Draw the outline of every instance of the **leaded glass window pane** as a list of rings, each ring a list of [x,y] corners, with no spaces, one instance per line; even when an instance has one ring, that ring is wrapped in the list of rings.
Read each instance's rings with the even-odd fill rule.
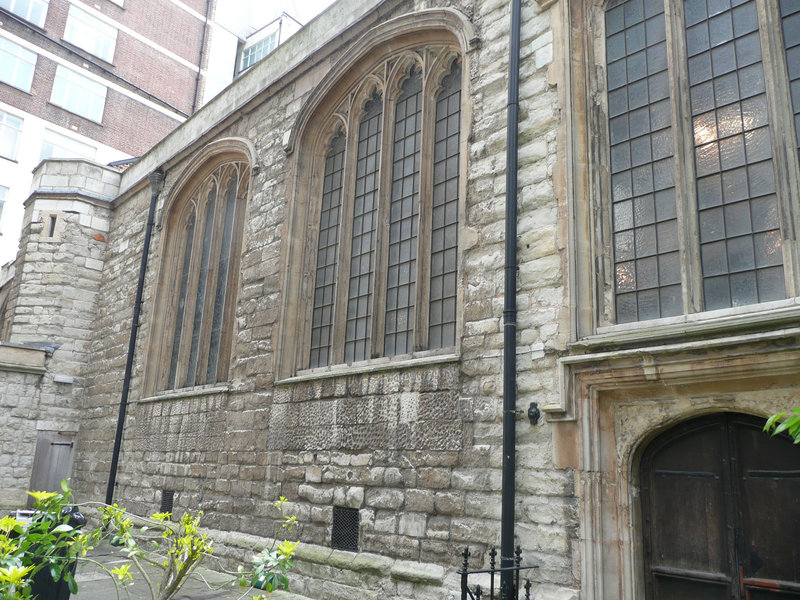
[[[375,240],[378,199],[382,120],[382,98],[376,93],[365,107],[365,113],[359,122],[354,205],[351,244],[351,254],[344,355],[346,363],[370,358],[372,332],[371,327]]]
[[[695,0],[685,5],[687,22],[686,39],[690,73],[690,97],[692,109],[700,247],[705,309],[712,310],[784,298],[781,238],[778,217],[764,74],[755,0],[721,4],[712,0]],[[692,76],[693,65],[703,65],[695,70],[696,76]]]
[[[213,229],[217,190],[216,180],[209,189],[204,211],[203,223],[202,248],[193,322],[189,359],[185,386],[193,386],[197,384],[197,370],[200,348],[200,340],[202,333],[202,326],[206,295],[206,290],[208,281]]]
[[[180,285],[170,360],[170,367],[166,389],[171,389],[175,387],[176,376],[179,358],[181,337],[183,329],[187,292],[189,284],[192,252],[196,217],[193,209],[186,222],[184,234],[184,249],[181,263],[180,278]]]
[[[430,290],[428,347],[432,349],[453,346],[456,340],[457,254],[458,232],[459,154],[460,136],[461,66],[456,61],[444,80],[436,101],[433,178],[431,241]]]
[[[389,229],[384,350],[385,355],[390,356],[413,352],[414,334],[416,287],[416,269],[419,203],[420,138],[422,111],[422,82],[420,73],[415,68],[402,85],[402,92],[395,103],[395,112]]]
[[[617,322],[621,323],[676,315],[683,313],[674,179],[674,146],[669,97],[669,81],[667,69],[667,47],[663,4],[638,0],[628,0],[606,11],[606,44],[611,166],[614,268]],[[694,43],[703,44],[702,38]]]
[[[310,367],[324,366],[330,363],[336,288],[338,239],[341,215],[341,199],[343,180],[346,139],[344,133],[340,132],[332,141],[325,160],[316,271],[313,306],[310,360]]]
[[[222,227],[222,237],[220,245],[217,269],[216,286],[212,316],[211,330],[205,383],[212,383],[216,381],[222,325],[228,287],[228,277],[236,202],[239,180],[236,168],[230,170],[225,187],[224,212]]]
[[[795,139],[796,145],[800,151],[800,3],[795,0],[780,0],[780,10],[782,18],[782,29],[790,87]]]

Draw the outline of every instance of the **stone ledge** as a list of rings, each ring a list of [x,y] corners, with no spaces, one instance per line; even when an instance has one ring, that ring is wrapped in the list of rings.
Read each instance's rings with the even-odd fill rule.
[[[441,585],[444,579],[444,575],[445,571],[443,567],[437,565],[407,561],[398,561],[392,566],[391,573],[392,578],[407,581],[414,583],[420,583],[430,585]]]
[[[43,349],[7,344],[0,342],[0,371],[7,371],[29,373],[40,375],[46,373],[45,364],[46,351]]]
[[[301,543],[296,552],[297,560],[377,576],[389,576],[393,579],[418,584],[441,586],[445,578],[445,568],[435,564],[392,559],[381,555],[360,552],[354,553],[336,550],[312,544]],[[211,539],[223,546],[254,551],[259,551],[273,543],[273,539],[249,534],[216,530],[208,530]]]

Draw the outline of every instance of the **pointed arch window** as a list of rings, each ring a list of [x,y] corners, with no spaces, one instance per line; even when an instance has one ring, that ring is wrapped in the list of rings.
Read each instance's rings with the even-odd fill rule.
[[[221,164],[174,203],[167,217],[165,262],[162,266],[160,293],[161,335],[157,337],[155,391],[177,389],[215,383],[227,379],[241,247],[246,200],[251,172],[247,163],[235,161]]]
[[[315,230],[316,257],[309,266],[314,277],[308,315],[310,337],[300,360],[300,368],[316,368],[386,357],[409,356],[427,351],[444,352],[455,349],[460,177],[461,165],[461,62],[457,53],[448,49],[421,48],[376,66],[368,75],[367,83],[351,91],[328,122],[328,134],[318,160],[321,175],[318,185],[311,190],[312,205],[318,206],[309,221]]]

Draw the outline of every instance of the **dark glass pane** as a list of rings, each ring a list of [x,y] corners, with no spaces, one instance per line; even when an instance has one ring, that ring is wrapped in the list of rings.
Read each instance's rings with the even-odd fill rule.
[[[751,236],[743,236],[738,238],[734,238],[728,241],[727,246],[728,269],[732,272],[751,270],[755,267],[755,263],[753,251],[753,245]]]

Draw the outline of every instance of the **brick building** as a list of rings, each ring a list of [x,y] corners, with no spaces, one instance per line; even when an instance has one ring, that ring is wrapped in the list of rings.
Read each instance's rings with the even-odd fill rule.
[[[3,0],[0,4],[0,134],[0,203],[0,264],[15,257],[23,210],[23,202],[29,195],[32,169],[44,158],[55,157],[85,158],[103,164],[142,155],[232,80],[240,40],[245,38],[249,25],[221,26],[215,19],[215,0],[126,2],[122,0],[103,0],[99,3],[63,0]]]
[[[503,295],[509,24],[509,4],[487,0],[340,0],[122,173],[84,161],[46,161],[38,167],[26,215],[16,277],[3,288],[0,355],[0,477],[3,503],[20,502],[26,487],[68,473],[82,498],[102,500],[108,483],[121,397],[128,401],[113,499],[137,512],[152,512],[169,499],[178,511],[203,509],[221,554],[244,558],[275,529],[271,502],[280,494],[293,502],[302,526],[293,590],[310,598],[457,598],[459,554],[466,544],[483,565],[500,536],[502,464]],[[800,457],[787,439],[771,440],[760,431],[765,416],[798,404],[800,346],[798,248],[793,226],[800,216],[799,10],[792,1],[531,0],[522,9],[518,191],[516,385],[516,536],[526,559],[536,564],[534,594],[542,599],[784,598],[800,594],[795,525],[800,518]],[[535,426],[523,415],[535,402],[545,417]]]

